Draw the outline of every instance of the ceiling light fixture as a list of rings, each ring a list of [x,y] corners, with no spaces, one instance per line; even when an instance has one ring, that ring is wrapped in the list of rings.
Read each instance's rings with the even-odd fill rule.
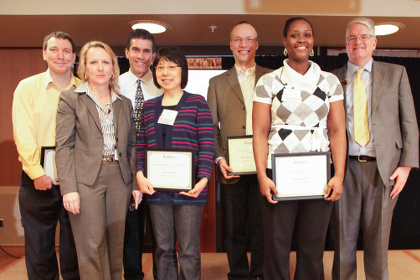
[[[129,23],[131,26],[133,30],[138,29],[144,29],[148,31],[153,34],[160,34],[172,28],[168,25],[168,24],[156,21],[146,20],[137,20],[139,21],[134,21]]]
[[[397,32],[405,27],[404,24],[400,23],[379,23],[375,25],[375,34],[376,36],[389,35]]]
[[[213,25],[208,27],[210,28],[208,29],[210,29],[213,34],[215,31],[218,27]]]

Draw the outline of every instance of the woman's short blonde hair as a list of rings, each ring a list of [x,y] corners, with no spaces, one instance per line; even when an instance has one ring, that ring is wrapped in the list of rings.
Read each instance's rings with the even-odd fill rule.
[[[87,82],[88,78],[86,75],[86,58],[88,50],[95,47],[101,48],[105,50],[110,56],[112,61],[113,69],[113,73],[111,77],[109,86],[110,90],[118,94],[120,89],[118,79],[120,71],[119,69],[117,57],[110,47],[106,44],[102,42],[98,41],[90,41],[83,46],[80,52],[79,63],[77,71],[79,78]]]

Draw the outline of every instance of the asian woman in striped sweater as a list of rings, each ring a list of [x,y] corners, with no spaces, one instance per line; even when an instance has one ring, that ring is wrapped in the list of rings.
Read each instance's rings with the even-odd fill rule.
[[[153,65],[152,71],[155,85],[164,89],[164,95],[145,102],[142,109],[141,125],[137,141],[136,153],[137,157],[136,161],[137,179],[140,189],[146,196],[146,200],[149,206],[156,243],[156,250],[155,255],[158,272],[158,279],[201,279],[201,260],[199,236],[202,209],[207,200],[208,186],[213,162],[214,144],[212,118],[208,105],[202,96],[189,93],[183,90],[188,82],[188,65],[185,57],[177,47],[165,47],[158,50]],[[195,186],[188,192],[177,192],[155,191],[150,181],[145,177],[144,148],[164,148],[193,150],[195,157]],[[160,118],[164,110],[175,115],[173,124],[163,124]],[[178,258],[180,269],[179,274],[175,245],[175,235],[178,239],[179,245],[179,254]]]

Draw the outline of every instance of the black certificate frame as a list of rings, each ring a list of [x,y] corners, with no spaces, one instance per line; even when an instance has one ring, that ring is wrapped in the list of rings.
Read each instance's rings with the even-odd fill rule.
[[[234,162],[233,158],[234,158],[230,153],[231,151],[230,146],[230,142],[240,140],[245,140],[249,139],[253,140],[253,136],[251,135],[247,135],[243,136],[232,136],[226,137],[226,160],[228,165],[234,170],[235,165]],[[256,167],[255,170],[251,170],[239,171],[228,172],[228,175],[246,175],[257,174]],[[252,160],[254,160],[253,151],[252,152]],[[252,147],[252,142],[251,144],[251,149]],[[255,163],[254,161],[254,165],[255,167]]]
[[[195,182],[195,151],[187,149],[171,149],[165,148],[161,149],[157,148],[145,148],[145,176],[151,181],[153,188],[157,191],[176,192],[180,192],[182,191],[187,192],[194,188]],[[150,162],[151,158],[153,154],[159,154],[163,157],[161,158],[164,162],[164,156],[168,156],[173,155],[173,156],[186,155],[190,158],[186,167],[189,170],[181,170],[189,173],[183,175],[177,174],[174,176],[174,180],[179,177],[184,175],[189,177],[188,179],[189,185],[185,187],[186,186],[168,185],[153,185],[153,181],[155,181],[155,178],[150,178],[152,171],[148,168],[156,168],[160,166],[164,166],[163,162],[158,163],[154,163]],[[173,172],[173,170],[171,171],[171,166],[166,166],[167,172]],[[163,169],[162,172],[166,172]],[[170,160],[170,158],[167,159]]]
[[[54,180],[58,182],[57,173],[55,162],[55,158],[53,158],[53,162],[49,162],[47,159],[47,158],[46,154],[50,152],[54,152],[56,147],[54,146],[42,146],[41,148],[40,163],[44,170],[45,174],[52,178]],[[52,172],[55,174],[51,174],[51,167],[52,169]],[[50,165],[54,165],[52,167]]]
[[[281,183],[277,181],[277,172],[280,172],[277,164],[277,160],[285,159],[289,160],[293,159],[298,160],[303,160],[307,157],[312,157],[316,156],[321,157],[321,161],[325,156],[325,165],[323,164],[319,166],[320,168],[325,167],[322,173],[326,174],[325,175],[325,184],[327,184],[331,177],[331,166],[330,164],[331,160],[331,156],[329,151],[327,152],[319,152],[297,153],[292,153],[272,154],[272,179],[278,191]],[[325,192],[317,194],[305,195],[298,195],[278,196],[272,195],[272,199],[275,201],[300,200],[317,199],[324,199],[325,195]],[[326,190],[326,185],[324,185],[323,190],[324,191]]]

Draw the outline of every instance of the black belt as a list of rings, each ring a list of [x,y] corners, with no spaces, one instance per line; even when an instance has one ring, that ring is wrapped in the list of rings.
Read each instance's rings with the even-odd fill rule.
[[[359,162],[376,161],[376,158],[374,157],[372,157],[364,155],[361,155],[357,156],[349,156],[350,159],[358,160]]]

